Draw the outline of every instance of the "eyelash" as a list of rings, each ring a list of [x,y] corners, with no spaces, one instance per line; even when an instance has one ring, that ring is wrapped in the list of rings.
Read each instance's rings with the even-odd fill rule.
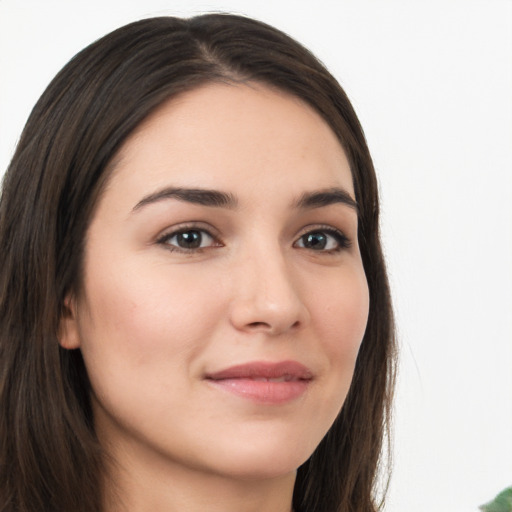
[[[186,254],[191,254],[200,253],[211,247],[222,247],[222,243],[217,236],[213,235],[208,229],[194,225],[188,225],[164,234],[157,239],[157,243],[165,246],[168,251]],[[329,226],[324,226],[320,225],[313,228],[307,228],[294,243],[293,246],[319,253],[328,254],[334,254],[350,248],[352,244],[348,237],[341,231]],[[212,239],[213,243],[205,247],[185,248],[170,244],[169,241],[175,237],[192,232],[200,233],[203,238],[205,234]],[[303,246],[297,246],[301,241],[304,245],[304,237],[315,235],[326,235],[334,240],[336,244],[335,248],[317,250]],[[198,242],[202,243],[201,237]]]
[[[327,254],[333,254],[338,253],[343,250],[349,249],[352,244],[349,238],[341,231],[330,226],[324,226],[320,225],[312,228],[307,228],[294,244],[294,246],[302,240],[308,235],[318,234],[327,235],[333,238],[336,242],[337,246],[331,249],[316,251],[313,249],[309,249],[314,252],[319,252]],[[309,248],[303,247],[305,249]]]
[[[169,232],[165,233],[157,239],[157,243],[163,245],[168,251],[186,254],[200,253],[211,247],[221,247],[222,245],[217,236],[213,235],[208,229],[195,225],[186,225]],[[200,233],[203,238],[204,234],[205,234],[212,239],[213,244],[206,247],[188,248],[183,248],[176,245],[171,245],[169,242],[172,238],[192,232]]]

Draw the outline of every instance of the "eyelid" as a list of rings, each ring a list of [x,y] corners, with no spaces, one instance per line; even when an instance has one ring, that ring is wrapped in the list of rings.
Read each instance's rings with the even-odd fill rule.
[[[352,239],[346,235],[345,232],[331,225],[325,224],[319,224],[317,225],[309,225],[301,229],[294,244],[294,247],[301,239],[301,238],[310,233],[319,232],[325,233],[335,238],[338,244],[338,247],[334,249],[314,251],[313,249],[309,249],[315,252],[329,254],[338,252],[343,250],[348,249],[352,246]]]
[[[156,237],[155,242],[163,246],[168,250],[175,252],[186,254],[192,254],[202,252],[207,249],[214,247],[222,247],[224,244],[217,229],[211,225],[202,221],[189,221],[165,229]],[[319,253],[330,254],[339,252],[348,249],[352,246],[352,240],[340,229],[328,224],[312,224],[302,228],[296,236],[293,246],[297,247],[297,245],[305,235],[312,233],[319,232],[323,233],[335,239],[337,247],[330,249],[315,250],[307,247],[299,247],[299,248]],[[168,239],[188,231],[199,231],[204,233],[212,239],[212,244],[206,247],[190,248],[191,249],[181,248],[176,245],[172,245],[168,243]]]
[[[200,252],[211,247],[221,247],[223,244],[221,240],[220,235],[214,227],[202,221],[191,221],[180,224],[164,229],[156,238],[155,243],[165,246],[166,249],[175,252],[180,252],[186,254],[190,254]],[[207,234],[214,242],[211,246],[193,249],[187,249],[165,243],[167,240],[179,234],[188,231],[199,231]]]

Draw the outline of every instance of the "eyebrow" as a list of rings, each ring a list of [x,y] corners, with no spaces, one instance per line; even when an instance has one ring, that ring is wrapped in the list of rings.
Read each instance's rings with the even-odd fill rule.
[[[222,207],[231,209],[235,209],[238,203],[236,199],[232,194],[215,190],[191,188],[168,187],[144,197],[144,198],[135,205],[132,211],[136,211],[147,205],[152,204],[167,199],[174,199],[199,205],[210,207]]]
[[[172,199],[208,207],[212,207],[234,209],[238,206],[238,202],[236,198],[233,194],[216,190],[193,188],[168,187],[146,196],[135,205],[132,211],[134,212],[142,208],[147,205],[159,202],[163,200]],[[335,204],[343,204],[348,206],[358,212],[358,207],[357,203],[345,189],[335,187],[327,189],[304,193],[298,200],[293,203],[293,207],[300,209],[310,209],[319,208]]]
[[[347,191],[342,188],[335,187],[323,190],[305,193],[302,195],[296,203],[296,207],[302,209],[311,209],[318,208],[340,203],[348,206],[358,212],[358,204]]]

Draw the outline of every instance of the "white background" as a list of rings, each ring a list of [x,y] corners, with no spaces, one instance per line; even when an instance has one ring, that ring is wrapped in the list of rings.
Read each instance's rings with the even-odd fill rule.
[[[474,511],[512,481],[512,0],[457,1],[357,0],[274,1],[248,0],[173,1],[169,0],[80,1],[0,0],[0,172],[5,169],[28,113],[54,74],[82,47],[120,25],[150,15],[170,14],[185,15],[220,10],[247,14],[279,27],[309,47],[336,75],[349,94],[365,128],[382,189],[384,243],[388,257],[401,347],[401,371],[396,403],[394,476],[386,510],[390,512]]]

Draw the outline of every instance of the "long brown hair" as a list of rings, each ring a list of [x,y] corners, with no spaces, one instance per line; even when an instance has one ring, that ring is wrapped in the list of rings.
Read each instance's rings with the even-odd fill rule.
[[[379,206],[375,173],[364,135],[350,102],[337,82],[310,52],[283,33],[260,22],[239,16],[212,14],[184,20],[171,17],[147,19],[123,27],[97,41],[75,56],[48,86],[30,116],[4,180],[0,209],[0,506],[1,512],[100,511],[103,455],[95,435],[89,397],[89,384],[80,350],[63,350],[56,341],[65,295],[80,288],[84,241],[94,207],[109,175],[109,166],[122,144],[139,123],[167,99],[210,82],[261,82],[303,99],[323,117],[336,134],[350,162],[359,212],[359,243],[370,292],[370,310],[367,328],[357,361],[352,386],[341,413],[310,459],[298,469],[293,499],[296,512],[375,512],[375,485],[384,436],[388,428],[395,355],[391,303],[379,236]]]

